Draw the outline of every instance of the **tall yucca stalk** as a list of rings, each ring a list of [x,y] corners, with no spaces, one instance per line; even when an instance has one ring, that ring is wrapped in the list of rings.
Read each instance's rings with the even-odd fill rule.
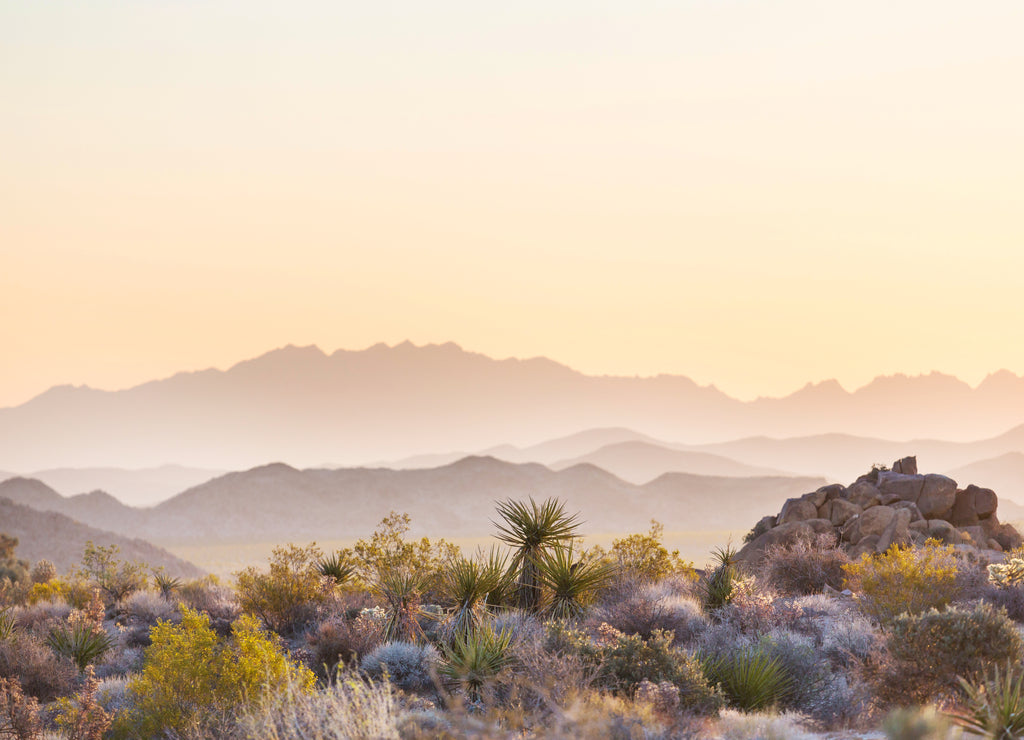
[[[570,541],[575,536],[578,525],[578,514],[566,515],[564,503],[552,498],[539,505],[530,497],[528,504],[510,499],[497,504],[497,511],[504,523],[495,523],[498,530],[498,539],[512,547],[514,551],[511,568],[518,572],[517,601],[520,607],[533,611],[537,611],[540,600],[540,587],[538,573],[538,564],[545,550]]]
[[[537,564],[539,581],[544,590],[542,605],[544,614],[556,619],[567,619],[577,617],[583,613],[588,602],[595,593],[609,583],[615,572],[615,564],[597,561],[589,562],[574,562],[574,555],[572,547],[556,547],[541,555]]]

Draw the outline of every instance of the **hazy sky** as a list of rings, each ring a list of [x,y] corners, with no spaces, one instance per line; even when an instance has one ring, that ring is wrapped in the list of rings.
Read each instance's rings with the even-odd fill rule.
[[[497,357],[546,355],[588,373],[680,373],[745,398],[786,393],[811,380],[835,377],[851,389],[882,373],[945,370],[973,383],[1000,367],[1024,374],[1024,1],[952,2],[693,1],[317,2],[158,0],[0,2],[0,405],[18,404],[57,382],[118,388],[185,369],[222,366],[288,343],[357,349],[378,341],[453,342]]]

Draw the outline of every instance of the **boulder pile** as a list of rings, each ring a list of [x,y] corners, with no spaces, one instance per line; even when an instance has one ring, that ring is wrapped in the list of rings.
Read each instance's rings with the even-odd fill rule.
[[[778,515],[763,517],[754,528],[753,537],[737,556],[743,562],[758,561],[766,548],[831,533],[853,559],[864,553],[883,552],[894,544],[919,544],[930,538],[964,548],[974,548],[996,558],[998,553],[1021,546],[1024,539],[1012,525],[1000,523],[997,517],[998,497],[991,489],[970,485],[960,490],[956,481],[944,475],[917,473],[916,457],[906,457],[895,462],[891,469],[873,469],[848,486],[834,484],[786,501]]]

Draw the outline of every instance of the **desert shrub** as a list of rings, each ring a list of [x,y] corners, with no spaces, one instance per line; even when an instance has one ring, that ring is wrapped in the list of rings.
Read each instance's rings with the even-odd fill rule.
[[[90,666],[86,672],[85,681],[74,698],[63,697],[57,701],[58,712],[55,723],[62,729],[68,740],[102,740],[104,734],[111,724],[110,716],[96,700],[98,683]]]
[[[53,623],[67,619],[73,607],[62,601],[56,602],[44,601],[38,603],[19,607],[14,611],[17,628],[24,630],[46,634]]]
[[[291,682],[302,691],[311,691],[316,679],[308,669],[292,663],[284,653],[275,637],[261,630],[255,619],[245,615],[234,622],[230,639],[221,640],[210,626],[208,617],[183,607],[181,624],[160,623],[152,629],[152,644],[146,651],[143,671],[129,685],[135,702],[131,711],[119,718],[119,731],[130,737],[150,738],[163,733],[173,733],[197,726],[208,726],[224,715],[236,714],[251,705],[257,705],[267,700],[281,683]]]
[[[888,676],[894,687],[900,687],[909,696],[915,696],[923,701],[957,688],[957,676],[972,680],[992,666],[1020,660],[1024,642],[1012,621],[1001,611],[986,603],[981,603],[968,607],[950,607],[943,611],[933,609],[921,614],[899,616],[892,623],[888,643],[889,651],[895,662],[894,671]]]
[[[7,640],[13,633],[17,623],[16,614],[14,608],[9,607],[4,609],[0,609],[0,642]]]
[[[1020,623],[1024,622],[1024,585],[1017,585],[1006,587],[1001,587],[987,584],[987,587],[982,589],[978,595],[980,599],[998,608],[1005,609],[1008,616],[1016,622]]]
[[[821,736],[805,731],[801,725],[801,717],[790,713],[778,714],[770,712],[746,713],[728,709],[722,711],[716,730],[715,740],[813,740]]]
[[[19,542],[17,537],[11,537],[5,534],[0,534],[0,581],[7,580],[12,583],[16,583],[29,580],[29,562],[16,557],[15,550]]]
[[[260,619],[266,627],[280,634],[290,634],[308,622],[316,612],[317,606],[325,601],[329,593],[328,581],[320,574],[318,565],[323,553],[314,544],[302,548],[292,544],[274,549],[270,559],[268,572],[264,573],[252,567],[247,568],[235,574],[238,599],[242,609]]]
[[[308,639],[313,653],[313,668],[321,679],[330,678],[339,662],[346,665],[357,661],[380,645],[383,639],[383,629],[380,621],[360,614],[355,619],[336,618],[320,623],[312,632]]]
[[[429,583],[429,578],[420,571],[404,568],[395,568],[381,574],[380,578],[373,582],[370,589],[383,599],[386,606],[385,610],[384,637],[385,641],[417,641],[424,637],[423,630],[420,622],[422,617],[426,616],[422,606],[423,595]]]
[[[129,679],[123,676],[113,676],[101,679],[98,683],[95,696],[98,703],[111,717],[117,716],[130,710],[134,703],[129,688]]]
[[[1001,563],[993,563],[987,566],[988,578],[994,585],[1005,588],[1019,585],[1024,583],[1024,558],[1017,556],[1009,556]]]
[[[674,633],[676,643],[687,643],[701,633],[707,626],[707,619],[698,603],[691,598],[684,596],[661,595],[650,588],[632,582],[627,589],[626,584],[620,584],[608,598],[604,598],[594,609],[592,619],[596,623],[606,623],[626,634],[637,634],[648,640],[656,630]]]
[[[126,598],[123,602],[121,612],[130,623],[138,623],[153,626],[160,621],[174,621],[180,616],[177,607],[173,605],[159,593],[152,591],[137,591]]]
[[[116,677],[124,677],[141,671],[144,663],[144,646],[132,645],[127,646],[117,645],[104,655],[102,661],[95,666],[95,672],[98,678],[106,680]],[[149,643],[147,638],[147,647]]]
[[[868,614],[882,621],[889,621],[904,612],[915,614],[931,608],[944,608],[957,597],[957,559],[952,546],[943,546],[934,540],[928,540],[926,544],[920,547],[894,545],[881,555],[864,554],[859,561],[844,566],[850,586],[863,595],[862,606]]]
[[[16,679],[25,693],[45,703],[71,692],[79,671],[70,659],[55,654],[34,634],[19,631],[6,641],[0,642],[0,678]]]
[[[645,534],[632,534],[624,538],[614,540],[610,552],[610,557],[623,577],[628,580],[647,581],[658,581],[672,574],[681,574],[691,578],[697,578],[692,563],[680,558],[678,550],[669,552],[662,543],[664,526],[655,520],[651,520],[650,530]]]
[[[411,519],[408,514],[392,512],[382,520],[368,540],[360,539],[350,550],[339,550],[339,556],[354,565],[356,574],[364,586],[378,581],[388,573],[397,570],[405,570],[423,582],[425,594],[432,596],[445,563],[459,556],[459,548],[442,539],[432,542],[426,536],[416,541],[407,541],[405,537],[411,526]]]
[[[230,626],[242,613],[235,591],[222,583],[214,576],[206,577],[185,582],[178,587],[177,594],[179,601],[195,611],[204,613],[210,618],[211,626],[222,636],[227,636],[230,632]]]
[[[835,668],[847,668],[863,662],[878,648],[883,637],[866,618],[856,612],[851,612],[823,619],[820,624],[819,641],[821,654]]]
[[[118,545],[98,546],[89,541],[86,545],[79,571],[84,578],[100,589],[103,594],[107,604],[117,603],[130,594],[146,587],[147,579],[145,565],[135,562],[121,560],[118,556],[120,550]]]
[[[959,733],[953,734],[950,720],[933,706],[915,708],[898,709],[890,713],[883,722],[883,729],[888,740],[959,740]]]
[[[600,681],[617,692],[631,697],[643,680],[656,684],[666,681],[678,687],[682,706],[689,711],[696,712],[710,711],[718,707],[720,700],[705,679],[699,663],[687,653],[672,646],[673,634],[657,631],[646,641],[638,635],[625,635],[606,625],[599,643],[591,647],[584,645],[582,653],[600,665]]]
[[[418,645],[406,642],[391,642],[379,646],[364,657],[360,665],[361,670],[372,679],[377,680],[387,679],[395,686],[403,690],[414,692],[428,691],[434,687],[433,674],[440,659],[438,652],[432,645]]]
[[[57,571],[55,565],[50,561],[42,558],[34,563],[30,572],[30,579],[33,584],[46,583],[57,577]]]
[[[101,627],[97,629],[89,624],[77,622],[61,624],[52,631],[46,640],[46,644],[57,654],[71,659],[77,666],[80,671],[84,671],[89,666],[101,658],[114,644],[113,638]]]
[[[512,663],[511,634],[506,632],[495,632],[487,626],[468,633],[456,635],[450,644],[442,646],[444,660],[440,667],[440,673],[449,683],[462,687],[472,699],[477,699],[486,685],[491,682],[507,667]]]
[[[845,567],[851,561],[843,549],[836,547],[835,536],[824,535],[813,541],[801,539],[789,545],[768,548],[761,568],[764,584],[783,595],[801,595],[819,593],[827,586],[840,591],[844,587]]]
[[[8,738],[12,740],[36,740],[41,737],[42,729],[42,722],[40,718],[38,701],[34,697],[25,696],[17,680],[6,678],[0,678],[0,738]]]
[[[73,574],[66,578],[53,578],[46,582],[33,584],[27,595],[26,600],[29,605],[44,603],[64,603],[73,608],[82,608],[91,600],[94,588],[91,584],[77,575]]]
[[[975,684],[960,679],[960,683],[967,697],[967,706],[965,712],[952,715],[956,723],[971,730],[973,734],[982,734],[991,738],[1018,738],[1024,735],[1024,676],[1008,663],[1002,672],[994,665],[992,675]]]

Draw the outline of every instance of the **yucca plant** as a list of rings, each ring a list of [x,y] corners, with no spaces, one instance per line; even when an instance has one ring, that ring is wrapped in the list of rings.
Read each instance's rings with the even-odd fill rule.
[[[70,658],[78,667],[80,671],[84,671],[87,666],[96,662],[113,646],[114,640],[107,632],[86,622],[63,623],[51,631],[46,640],[46,644],[58,654]]]
[[[0,642],[5,641],[10,638],[14,631],[16,622],[13,609],[7,608],[0,610]]]
[[[463,635],[478,627],[482,615],[486,608],[488,595],[495,591],[506,590],[510,577],[506,568],[507,556],[497,552],[492,548],[489,558],[469,559],[461,556],[449,562],[441,576],[441,589],[446,599],[454,604],[454,611],[451,618],[451,629],[454,634]]]
[[[182,580],[176,577],[172,577],[168,575],[161,570],[153,571],[154,582],[162,597],[169,600],[173,593],[179,589],[182,584]]]
[[[542,554],[537,563],[538,581],[543,590],[541,606],[545,615],[555,619],[569,619],[581,615],[594,594],[609,583],[615,572],[615,564],[598,561],[586,562],[574,561],[573,547],[557,547]]]
[[[761,647],[750,647],[715,656],[698,656],[709,683],[720,686],[729,703],[740,710],[748,712],[769,708],[776,705],[795,690],[795,681],[777,657],[770,654]]]
[[[419,617],[425,615],[421,607],[422,595],[428,583],[428,579],[424,574],[408,569],[396,569],[383,572],[373,584],[372,590],[386,601],[386,618],[384,630],[384,642],[399,641],[416,642],[423,637],[419,622]]]
[[[544,551],[572,540],[579,525],[578,514],[568,515],[565,511],[565,504],[551,497],[539,506],[531,497],[528,504],[510,499],[497,504],[497,511],[504,523],[494,523],[498,530],[498,539],[512,547],[514,551],[511,567],[518,574],[516,601],[521,608],[537,611],[540,599],[540,589],[538,577],[538,564]]]
[[[450,683],[462,687],[473,701],[480,698],[482,688],[512,662],[511,648],[512,632],[504,629],[496,633],[491,627],[483,627],[462,635],[457,635],[451,644],[442,647],[444,660],[440,672]]]
[[[992,678],[975,685],[961,678],[957,679],[968,697],[967,713],[947,715],[957,724],[985,737],[995,740],[1013,740],[1024,736],[1024,676],[1009,662],[1004,673],[995,667]]]
[[[728,544],[724,547],[716,548],[712,553],[714,559],[718,563],[698,583],[698,592],[705,611],[711,612],[724,606],[732,600],[736,586],[739,580],[739,574],[735,564],[736,550]]]
[[[336,552],[328,556],[322,558],[317,562],[316,567],[320,574],[325,577],[333,579],[335,585],[341,586],[350,581],[356,572],[356,566],[343,552]]]

